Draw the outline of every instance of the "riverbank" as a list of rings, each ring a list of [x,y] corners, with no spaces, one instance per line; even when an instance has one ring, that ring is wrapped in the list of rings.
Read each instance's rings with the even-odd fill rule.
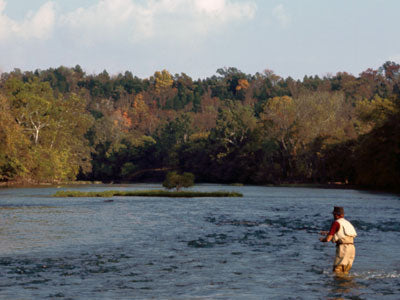
[[[103,182],[99,181],[77,181],[55,182],[44,182],[22,181],[9,181],[7,182],[0,182],[0,188],[19,187],[23,188],[27,188],[53,186],[61,186],[78,185],[99,184],[103,184]]]
[[[368,186],[340,183],[327,183],[323,184],[315,183],[288,183],[286,184],[280,184],[262,185],[269,187],[282,187],[305,188],[310,188],[333,189],[356,190],[362,191],[375,192],[379,192],[396,194],[400,194],[400,188],[384,188]]]

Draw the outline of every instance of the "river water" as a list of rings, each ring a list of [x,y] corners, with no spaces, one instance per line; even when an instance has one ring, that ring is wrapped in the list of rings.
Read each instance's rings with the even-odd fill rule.
[[[161,198],[123,197],[105,198],[52,198],[52,194],[61,189],[90,191],[115,189],[128,190],[161,188],[160,185],[92,185],[76,187],[14,188],[0,190],[0,299],[308,299],[400,299],[400,197],[396,195],[353,190],[241,186],[199,185],[191,189],[203,191],[238,191],[244,194],[243,198]],[[348,277],[337,278],[330,273],[336,248],[332,243],[319,243],[318,231],[329,229],[332,219],[331,211],[334,205],[344,206],[347,218],[353,223],[359,233],[356,239],[356,260]]]

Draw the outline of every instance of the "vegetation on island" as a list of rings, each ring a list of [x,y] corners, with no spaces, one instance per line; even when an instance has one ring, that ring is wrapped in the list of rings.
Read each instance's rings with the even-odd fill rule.
[[[73,68],[62,67],[24,72],[18,69],[0,76],[0,182],[48,182],[53,183],[77,180],[98,181],[162,181],[168,171],[194,173],[198,182],[238,183],[245,184],[324,183],[334,182],[367,186],[377,188],[397,188],[400,184],[400,65],[393,62],[387,62],[377,69],[369,69],[356,76],[345,72],[323,76],[306,76],[301,80],[281,77],[269,70],[254,74],[246,74],[235,68],[220,68],[213,77],[194,80],[184,73],[172,75],[167,70],[157,71],[150,78],[141,79],[128,72],[111,76],[105,71],[99,74],[86,74],[79,65]]]
[[[197,197],[240,197],[244,196],[241,193],[220,191],[212,192],[186,191],[177,191],[155,190],[140,190],[136,191],[112,191],[92,192],[70,191],[58,191],[52,196],[57,197],[102,197],[125,196],[156,197],[190,198]]]
[[[168,189],[174,189],[175,187],[176,191],[178,191],[182,188],[186,188],[190,187],[194,185],[194,180],[195,178],[193,174],[191,173],[186,172],[182,174],[178,174],[177,172],[168,172],[165,179],[163,183],[163,186]]]

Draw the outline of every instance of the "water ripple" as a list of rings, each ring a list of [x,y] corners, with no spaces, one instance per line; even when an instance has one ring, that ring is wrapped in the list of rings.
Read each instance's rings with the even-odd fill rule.
[[[112,202],[105,199],[54,199],[49,196],[53,189],[26,189],[0,190],[0,299],[267,299],[395,299],[400,292],[400,260],[398,256],[398,241],[400,237],[400,203],[397,196],[375,194],[350,190],[336,190],[251,187],[231,187],[244,194],[243,198],[166,199],[162,198],[113,198]],[[330,273],[335,250],[334,245],[318,242],[319,231],[328,229],[331,223],[331,209],[333,205],[343,205],[358,232],[356,260],[349,278],[336,278]],[[219,185],[202,185],[195,189],[209,191],[221,189]],[[127,185],[119,189],[146,189],[147,186]],[[88,186],[77,188],[82,190],[103,189],[107,187]]]

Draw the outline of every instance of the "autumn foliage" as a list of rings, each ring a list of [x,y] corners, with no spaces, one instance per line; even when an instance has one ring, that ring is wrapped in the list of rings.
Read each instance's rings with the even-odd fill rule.
[[[192,172],[199,182],[236,182],[258,184],[301,182],[354,184],[383,188],[400,187],[399,137],[400,99],[400,65],[388,61],[378,69],[368,69],[357,76],[343,72],[321,78],[317,76],[305,76],[302,80],[284,79],[270,70],[250,75],[233,68],[218,69],[216,75],[203,79],[194,80],[184,73],[173,75],[166,70],[158,71],[148,78],[141,79],[128,72],[111,76],[105,71],[99,74],[87,75],[80,66],[22,72],[18,69],[0,75],[0,182],[59,182],[78,179],[112,181],[139,181],[143,180],[162,181],[167,172]]]

